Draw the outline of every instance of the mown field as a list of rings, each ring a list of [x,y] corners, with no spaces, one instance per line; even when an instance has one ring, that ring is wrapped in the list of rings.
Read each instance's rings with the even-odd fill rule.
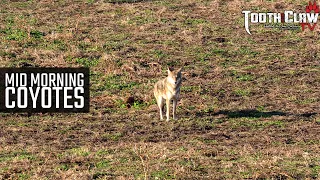
[[[0,113],[0,179],[320,179],[320,52],[319,25],[312,31],[267,29],[260,25],[251,25],[252,37],[245,32],[242,10],[265,12],[281,12],[288,10],[304,12],[308,1],[214,0],[169,0],[108,3],[112,1],[79,0],[75,1],[0,1],[0,55],[1,67],[90,67],[91,108],[88,114],[62,114],[44,113],[32,114],[22,113],[18,114]],[[178,111],[179,120],[167,122],[159,120],[158,110],[152,93],[153,85],[157,80],[166,76],[166,70],[168,66],[184,67],[181,95]]]

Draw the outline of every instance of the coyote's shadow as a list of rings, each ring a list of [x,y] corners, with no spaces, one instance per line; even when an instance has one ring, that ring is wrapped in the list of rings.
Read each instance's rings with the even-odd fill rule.
[[[287,113],[279,111],[262,112],[262,111],[247,109],[249,110],[243,110],[233,111],[225,110],[219,111],[213,114],[214,115],[219,115],[221,114],[226,115],[230,118],[237,118],[248,117],[257,118],[261,117],[265,118],[273,116],[286,116],[287,114]]]
[[[306,117],[310,117],[316,114],[317,113],[309,113],[297,114],[289,113],[278,111],[271,111],[265,112],[252,109],[248,109],[244,110],[233,110],[235,111],[229,110],[221,110],[217,112],[207,113],[201,113],[197,114],[198,118],[199,116],[201,117],[211,115],[216,116],[221,115],[225,115],[229,118],[241,118],[245,117],[250,118],[266,118],[274,116],[291,116]]]

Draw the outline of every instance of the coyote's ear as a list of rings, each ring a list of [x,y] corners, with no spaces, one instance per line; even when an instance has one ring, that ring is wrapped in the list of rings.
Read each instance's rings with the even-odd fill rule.
[[[169,66],[167,70],[169,74],[170,73],[173,71],[173,68],[170,67]]]

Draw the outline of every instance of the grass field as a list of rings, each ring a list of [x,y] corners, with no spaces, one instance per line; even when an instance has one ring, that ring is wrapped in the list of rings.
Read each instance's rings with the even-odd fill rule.
[[[251,36],[245,32],[242,10],[265,12],[281,12],[288,10],[304,12],[308,1],[238,0],[171,0],[145,1],[132,3],[88,0],[68,1],[0,1],[0,55],[1,67],[90,67],[91,103],[90,113],[82,114],[0,114],[0,179],[320,179],[320,54],[319,25],[312,31],[268,29],[259,24],[251,25]],[[178,111],[179,120],[170,122],[160,121],[157,107],[152,93],[153,85],[158,79],[165,77],[167,66],[184,67],[181,95]]]

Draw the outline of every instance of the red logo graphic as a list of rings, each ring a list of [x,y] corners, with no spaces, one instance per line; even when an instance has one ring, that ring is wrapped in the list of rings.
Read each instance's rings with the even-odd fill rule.
[[[314,13],[319,13],[319,5],[318,7],[315,1],[314,1],[313,5],[311,1],[310,1],[308,6],[306,6],[306,12],[309,13],[310,13],[313,9]]]
[[[309,4],[310,5],[306,6],[306,11],[307,13],[311,13],[311,11],[314,11],[314,13],[319,13],[319,7],[316,3],[316,1],[313,2],[313,4],[310,0],[309,3]],[[312,31],[313,31],[316,25],[316,24],[315,22],[312,26],[311,23],[300,23],[301,27],[302,27],[302,31],[306,30],[305,29],[306,24],[308,28]]]

